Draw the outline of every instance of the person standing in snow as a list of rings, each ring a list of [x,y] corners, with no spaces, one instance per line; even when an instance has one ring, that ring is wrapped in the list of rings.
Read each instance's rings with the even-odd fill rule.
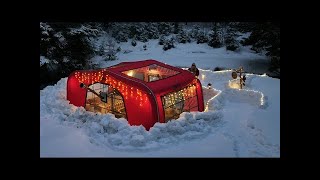
[[[192,63],[192,66],[189,68],[187,69],[192,73],[198,78],[199,74],[199,71],[195,64],[196,63]]]

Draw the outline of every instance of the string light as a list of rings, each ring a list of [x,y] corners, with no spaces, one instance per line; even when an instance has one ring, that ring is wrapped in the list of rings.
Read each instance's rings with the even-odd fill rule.
[[[260,99],[260,106],[264,106],[265,104],[264,98],[264,94],[262,92],[254,90],[242,89],[233,89],[239,91],[244,91],[256,93],[260,94],[261,98]],[[254,96],[252,95],[248,94],[251,96]]]
[[[93,84],[97,82],[102,82],[103,77],[106,77],[103,81],[104,83],[109,84],[110,89],[111,88],[117,88],[118,91],[123,95],[125,99],[128,99],[128,90],[130,87],[130,93],[131,97],[135,96],[140,107],[143,106],[143,103],[146,103],[148,99],[147,93],[137,88],[135,88],[115,79],[104,73],[107,70],[103,69],[102,71],[96,72],[88,73],[90,72],[77,72],[75,73],[75,77],[80,83]]]
[[[210,90],[212,90],[213,89],[213,90],[218,92],[217,95],[216,95],[211,98],[206,102],[206,106],[204,111],[207,112],[209,109],[209,105],[211,101],[212,101],[221,94],[222,91],[220,90],[214,89],[216,88],[211,88]],[[202,86],[202,88],[206,89],[210,89],[208,87]]]
[[[178,100],[179,102],[188,98],[192,96],[192,97],[196,95],[196,86],[193,84],[191,84],[186,87],[178,91],[170,93],[164,96],[165,101],[165,105],[167,106],[171,106],[176,104]]]
[[[259,91],[254,90],[242,89],[236,89],[232,88],[233,90],[240,91],[245,91],[254,93],[252,94],[253,95],[249,94],[250,96],[254,96],[253,94],[257,93],[260,94],[261,98],[260,96],[260,106],[264,107],[263,106],[267,103],[264,100],[265,97],[263,93]],[[218,90],[214,88],[211,88],[215,90],[213,91],[218,91],[218,94],[209,99],[206,103],[205,111],[206,113],[209,109],[210,102],[212,101],[220,95],[221,95],[221,92],[223,91],[219,90]],[[210,89],[204,86],[201,88],[208,89]]]
[[[111,77],[107,74],[105,73],[106,69],[104,69],[98,72],[89,73],[83,72],[77,72],[75,73],[75,77],[81,82],[91,83],[100,82],[103,80],[104,83],[108,84],[112,88],[117,88],[119,92],[123,95],[125,99],[128,99],[128,94],[130,94],[131,98],[135,96],[138,102],[140,107],[149,100],[146,92],[144,92],[139,89],[126,84]],[[165,100],[171,105],[174,105],[177,100],[179,101],[188,99],[189,98],[195,96],[196,92],[196,88],[197,86],[195,85],[196,81],[195,81],[191,84],[190,84],[186,87],[176,92],[170,93],[171,94],[165,96]],[[230,70],[225,70],[224,72],[228,71],[232,71]],[[203,78],[205,78],[205,75],[202,75]],[[212,71],[210,70],[203,70],[206,71]],[[207,105],[209,102],[208,100]],[[208,107],[205,108],[208,109]]]

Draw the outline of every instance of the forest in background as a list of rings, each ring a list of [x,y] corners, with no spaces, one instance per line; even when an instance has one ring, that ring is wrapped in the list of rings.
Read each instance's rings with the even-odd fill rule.
[[[158,40],[164,51],[167,51],[173,48],[179,43],[205,43],[214,48],[219,48],[224,47],[228,50],[233,51],[238,51],[240,46],[252,46],[251,49],[258,53],[263,53],[269,58],[270,62],[269,70],[278,73],[280,78],[280,23],[270,22],[108,22],[104,23],[98,22],[79,23],[63,22],[40,22],[40,89],[48,85],[56,82],[60,79],[68,76],[73,70],[90,69],[99,68],[89,60],[95,56],[106,56],[105,61],[111,61],[117,59],[116,53],[122,50],[119,42],[130,42],[132,46],[136,46],[137,41],[143,42],[147,42],[152,39]],[[251,33],[249,37],[239,41],[237,38],[241,33],[247,33]],[[102,36],[107,36],[108,38],[99,43],[96,41]]]

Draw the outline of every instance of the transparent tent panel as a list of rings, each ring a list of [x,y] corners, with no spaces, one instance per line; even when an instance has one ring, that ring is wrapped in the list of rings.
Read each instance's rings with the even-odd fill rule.
[[[191,91],[192,86],[191,88],[184,88],[186,93],[182,93],[178,91],[176,92],[169,93],[162,97],[162,102],[164,110],[165,119],[166,123],[168,120],[180,118],[179,117],[182,112],[198,111],[198,101],[196,91],[194,87]]]
[[[126,112],[124,104],[124,100],[123,98],[117,90],[112,88],[109,88],[109,86],[105,84],[96,83],[94,84],[89,86],[89,89],[90,88],[99,94],[101,92],[106,93],[107,99],[106,97],[107,102],[103,102],[100,97],[99,97],[95,94],[89,91],[87,93],[86,104],[85,109],[93,112],[105,114],[108,113],[116,114],[114,115],[118,118],[122,118],[120,117],[126,118]]]

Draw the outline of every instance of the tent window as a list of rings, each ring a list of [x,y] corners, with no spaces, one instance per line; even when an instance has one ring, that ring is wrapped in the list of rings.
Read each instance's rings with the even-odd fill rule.
[[[89,91],[87,92],[86,103],[85,109],[89,111],[103,113],[101,114],[111,113],[115,115],[115,117],[120,118],[126,118],[126,110],[124,104],[124,100],[120,93],[115,89],[109,86],[109,85],[98,83],[96,83],[89,86],[89,88],[90,88],[99,94],[100,93],[104,94],[105,93],[107,97],[105,102],[102,101],[100,97]]]
[[[198,102],[196,90],[195,86],[191,86],[178,91],[166,94],[166,95],[161,97],[164,110],[165,118],[165,122],[166,122],[172,119],[176,119],[179,118],[180,114],[183,112],[198,111]]]
[[[142,80],[146,82],[150,82],[159,80],[163,79],[179,74],[179,72],[171,69],[154,64],[148,66],[121,72],[129,76]]]

